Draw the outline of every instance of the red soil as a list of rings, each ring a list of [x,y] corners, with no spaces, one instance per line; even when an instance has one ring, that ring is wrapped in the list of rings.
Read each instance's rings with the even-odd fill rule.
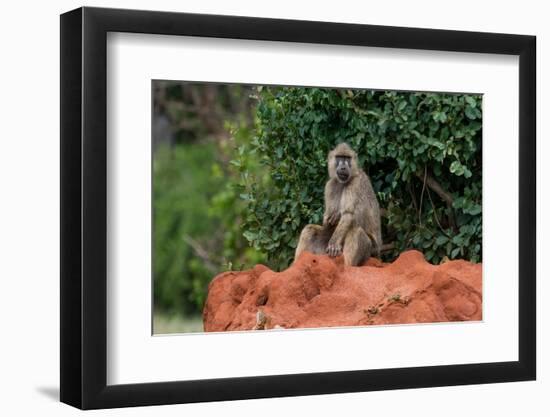
[[[461,260],[451,261],[438,265],[430,265],[419,251],[410,250],[403,253],[392,263],[386,264],[371,258],[364,267],[348,267],[344,265],[342,257],[332,259],[325,255],[304,254],[284,272],[275,272],[262,265],[258,265],[251,270],[239,272],[228,272],[220,274],[210,283],[203,314],[204,331],[222,331],[285,328],[309,328],[322,327],[458,321],[478,321],[482,319],[482,265]]]

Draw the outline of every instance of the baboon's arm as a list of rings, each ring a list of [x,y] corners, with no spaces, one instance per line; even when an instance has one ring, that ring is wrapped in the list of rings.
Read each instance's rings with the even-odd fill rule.
[[[350,212],[344,212],[341,217],[339,222],[330,240],[334,243],[342,244],[345,237],[351,227],[353,223],[353,214]]]
[[[333,181],[328,181],[325,187],[325,210],[323,218],[323,224],[326,225],[334,226],[338,223],[339,219],[338,204],[339,199],[336,194],[336,188]]]

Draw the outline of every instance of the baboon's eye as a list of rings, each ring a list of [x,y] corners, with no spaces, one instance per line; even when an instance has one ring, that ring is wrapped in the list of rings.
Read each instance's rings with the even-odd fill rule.
[[[346,156],[337,156],[336,161],[336,165],[337,167],[342,164],[351,167],[351,158],[350,158]]]
[[[337,158],[337,166],[341,164],[346,165],[349,167],[351,167],[351,158],[350,158],[346,156],[341,156]]]

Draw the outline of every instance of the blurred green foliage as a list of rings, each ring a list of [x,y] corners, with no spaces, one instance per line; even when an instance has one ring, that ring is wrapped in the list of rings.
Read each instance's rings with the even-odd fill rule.
[[[240,199],[237,188],[231,186],[232,169],[221,158],[226,151],[233,156],[236,152],[235,139],[213,143],[200,143],[159,148],[156,152],[154,162],[154,291],[155,307],[162,312],[188,315],[201,312],[207,292],[207,286],[213,277],[223,271],[248,268],[265,260],[265,256],[251,247],[243,235],[241,227],[241,218],[246,210],[246,204]],[[254,164],[248,164],[249,169],[254,171]],[[247,130],[243,127],[239,130],[243,135]]]
[[[243,85],[153,81],[153,116],[154,176],[153,180],[154,230],[154,293],[155,319],[157,323],[171,323],[170,329],[181,327],[178,323],[189,320],[185,329],[195,328],[196,315],[201,313],[209,282],[216,275],[225,270],[248,268],[266,259],[248,244],[240,227],[243,214],[247,208],[233,184],[238,182],[239,174],[228,162],[238,154],[238,147],[252,135],[256,99],[250,95],[254,88]],[[250,160],[247,164],[247,169],[259,176],[260,163]]]
[[[201,242],[200,246],[208,247],[208,242],[201,238],[212,235],[219,226],[218,222],[206,215],[206,211],[210,204],[210,200],[223,183],[222,178],[210,174],[215,161],[214,144],[178,145],[172,148],[160,148],[155,152],[153,193],[154,209],[154,291],[155,305],[160,309],[187,314],[201,309],[205,296],[205,287],[214,274],[208,267],[206,261],[197,256],[192,246],[192,242]]]
[[[323,189],[327,178],[326,155],[336,144],[345,141],[357,151],[361,167],[369,174],[383,210],[383,238],[385,243],[391,243],[386,249],[384,257],[390,260],[407,248],[419,248],[430,262],[437,263],[446,258],[465,258],[477,262],[482,259],[481,238],[482,164],[481,133],[481,95],[419,93],[284,87],[263,88],[258,87],[259,101],[255,134],[243,148],[233,163],[240,169],[240,196],[247,203],[248,213],[243,222],[244,235],[258,251],[265,252],[271,265],[281,270],[290,264],[301,229],[308,223],[321,223],[323,209]],[[268,180],[256,178],[242,161],[252,155],[270,171]]]

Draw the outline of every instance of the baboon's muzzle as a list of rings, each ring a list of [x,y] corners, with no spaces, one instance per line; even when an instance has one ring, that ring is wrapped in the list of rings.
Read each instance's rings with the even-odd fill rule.
[[[344,182],[348,180],[349,178],[349,172],[345,169],[340,169],[342,170],[337,170],[337,175],[339,180]]]

